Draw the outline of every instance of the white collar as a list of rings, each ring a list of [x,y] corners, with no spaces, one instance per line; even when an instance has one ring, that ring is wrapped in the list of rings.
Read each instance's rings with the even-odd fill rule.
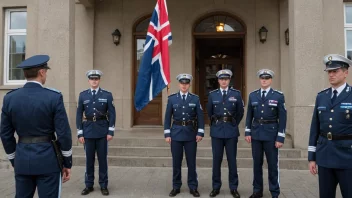
[[[99,88],[95,89],[90,88],[90,89],[93,94],[93,90],[96,90],[96,93],[98,93],[100,88],[98,87]]]
[[[37,81],[27,81],[27,83],[36,83],[42,86],[43,87],[42,83],[41,83]]]
[[[185,93],[186,97],[184,98],[187,98],[188,94],[188,92],[184,93],[183,94],[181,91],[179,92],[182,98],[182,94],[183,96]]]
[[[220,90],[222,94],[224,90],[225,91],[228,92],[229,87],[225,88],[227,89],[222,89],[220,86]]]
[[[271,88],[271,87],[266,88],[268,89],[263,90],[263,88],[261,88],[261,93],[264,91],[266,91],[266,93],[270,93],[269,92]]]
[[[347,83],[345,83],[336,89],[332,88],[332,93],[335,89],[336,90],[339,92],[337,94],[339,95],[345,88],[347,85]]]

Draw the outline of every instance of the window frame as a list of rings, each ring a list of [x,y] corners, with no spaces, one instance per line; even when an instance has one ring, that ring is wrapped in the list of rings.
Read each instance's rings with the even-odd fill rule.
[[[11,30],[10,27],[10,16],[11,12],[24,12],[28,13],[26,8],[18,8],[14,9],[10,8],[9,9],[5,9],[5,16],[4,37],[4,71],[4,77],[3,75],[4,80],[3,81],[4,85],[21,85],[25,84],[26,80],[10,80],[10,67],[9,63],[10,59],[9,57],[10,43],[10,36],[26,36],[26,40],[27,38],[27,29],[19,29]],[[27,20],[28,16],[26,19],[27,24]]]

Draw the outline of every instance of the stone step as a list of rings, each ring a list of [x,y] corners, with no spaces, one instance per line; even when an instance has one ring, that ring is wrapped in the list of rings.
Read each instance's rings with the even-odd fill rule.
[[[164,138],[146,138],[126,137],[115,137],[113,140],[109,141],[109,146],[115,146],[136,147],[167,147],[169,143],[166,143]],[[238,148],[250,148],[252,144],[249,144],[245,141],[243,136],[240,136],[238,142]],[[209,138],[204,138],[199,144],[198,142],[198,147],[211,147],[211,139]],[[291,139],[287,138],[283,147],[284,148],[293,148],[293,144]]]
[[[133,147],[113,146],[109,146],[108,152],[109,156],[131,156],[154,157],[171,157],[171,151],[170,147]],[[285,149],[280,149],[279,154],[280,158],[299,158],[303,157],[301,154],[302,151],[298,149],[291,149],[283,148]],[[197,157],[212,157],[212,149],[209,147],[198,147],[197,150]],[[249,158],[252,156],[252,152],[251,148],[238,148],[237,155],[238,158]],[[83,146],[73,146],[73,155],[79,155],[83,156],[85,153]],[[224,157],[226,156],[226,152],[224,152]]]
[[[108,162],[109,166],[132,167],[172,167],[172,157],[144,157],[136,156],[138,157],[124,156],[108,156]],[[280,169],[299,170],[308,170],[308,164],[307,159],[303,158],[280,158],[279,167]],[[197,157],[197,168],[212,168],[212,157]],[[252,158],[237,158],[237,168],[252,168],[253,163]],[[75,155],[73,158],[73,166],[85,166],[86,161],[85,156],[81,156]],[[227,167],[227,161],[228,160],[224,159],[222,165],[223,167]],[[184,158],[183,163],[183,167],[186,167],[186,161]],[[268,168],[266,162],[264,162],[264,168]],[[98,163],[96,161],[96,166]]]

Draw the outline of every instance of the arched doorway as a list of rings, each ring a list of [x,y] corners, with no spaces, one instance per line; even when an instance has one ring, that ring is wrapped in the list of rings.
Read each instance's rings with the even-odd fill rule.
[[[134,96],[137,79],[140,63],[141,62],[144,50],[143,50],[150,21],[151,15],[146,15],[138,20],[134,25],[133,28],[133,72],[133,102],[134,100]],[[160,94],[150,102],[141,112],[137,112],[133,106],[134,111],[133,116],[133,125],[162,125],[162,94]]]
[[[218,80],[217,82],[216,72],[222,69],[230,69],[234,74],[231,79],[230,86],[241,91],[243,98],[245,95],[245,47],[246,28],[242,20],[237,17],[225,12],[215,12],[206,15],[197,20],[193,27],[193,73],[195,80],[193,84],[195,91],[199,96],[203,107],[205,106],[208,100],[208,95],[210,91],[218,88]],[[205,117],[208,118],[205,107]],[[210,121],[206,120],[207,124]]]

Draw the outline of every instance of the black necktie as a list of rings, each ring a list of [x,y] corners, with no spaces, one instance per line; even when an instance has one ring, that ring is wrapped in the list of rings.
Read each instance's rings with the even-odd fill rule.
[[[266,91],[262,91],[262,100],[266,99],[265,98],[265,95]]]
[[[183,102],[187,101],[186,100],[186,95],[184,94],[182,95],[183,99]]]
[[[92,91],[93,95],[93,101],[95,98],[96,94],[96,90],[94,90]]]
[[[227,90],[223,90],[223,101],[225,101],[226,95],[227,97],[226,91]]]
[[[337,97],[337,95],[338,91],[336,90],[335,90],[332,92],[334,93],[332,98],[331,99],[331,100],[332,105]]]

